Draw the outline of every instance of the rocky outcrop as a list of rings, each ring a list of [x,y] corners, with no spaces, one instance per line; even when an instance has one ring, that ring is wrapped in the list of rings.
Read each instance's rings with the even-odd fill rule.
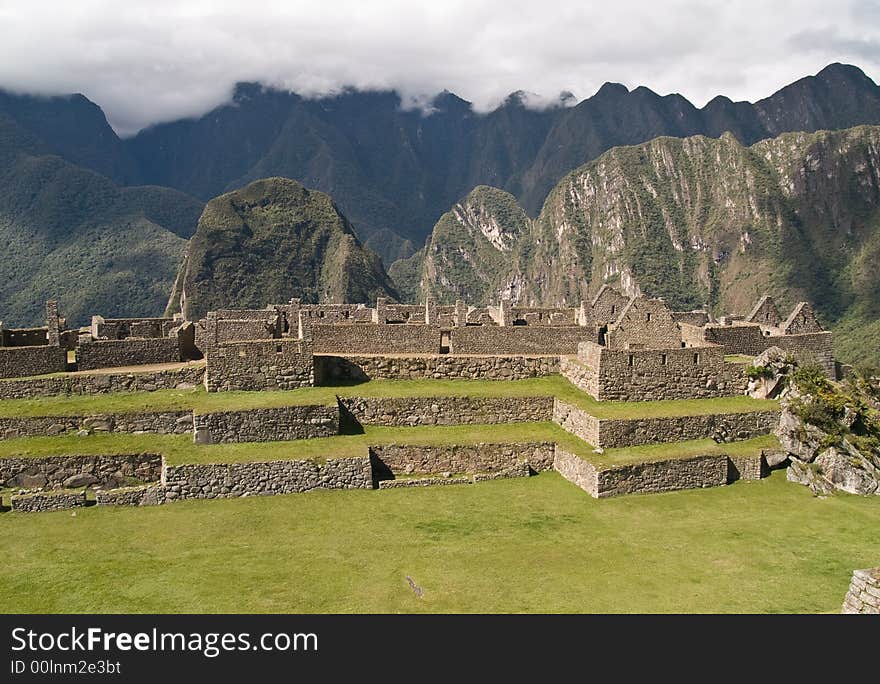
[[[782,405],[783,409],[775,433],[790,460],[787,476],[790,481],[806,485],[817,495],[826,495],[836,490],[862,495],[880,495],[880,426],[876,410],[872,405],[870,385],[851,382],[845,387],[803,369],[792,374]]]

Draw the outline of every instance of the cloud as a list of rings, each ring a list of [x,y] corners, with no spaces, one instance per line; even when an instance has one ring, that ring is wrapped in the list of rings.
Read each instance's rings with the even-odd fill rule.
[[[175,0],[5,0],[0,7],[0,87],[44,94],[82,92],[103,107],[116,131],[128,135],[151,123],[199,115],[228,99],[237,80],[260,81],[312,96],[335,92],[345,87],[398,89],[407,103],[420,106],[445,88],[474,103],[482,112],[495,107],[511,92],[522,90],[536,107],[556,100],[561,91],[571,91],[580,99],[591,95],[606,81],[619,81],[631,88],[643,84],[660,93],[679,92],[700,106],[720,92],[734,99],[758,99],[834,60],[859,64],[871,76],[880,68],[878,3],[864,0],[766,2],[747,0],[716,3],[675,0],[668,2],[558,0],[552,3],[515,0],[446,0],[427,4],[400,0],[309,0],[211,1]]]

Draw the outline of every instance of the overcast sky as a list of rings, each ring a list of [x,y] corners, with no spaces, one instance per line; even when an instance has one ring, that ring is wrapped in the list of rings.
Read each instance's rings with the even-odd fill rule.
[[[717,94],[754,101],[837,60],[858,65],[876,81],[880,75],[880,0],[731,0],[711,2],[617,0],[601,2],[582,0],[436,0],[430,2],[307,0],[229,0],[218,2],[179,0],[0,0],[0,88],[54,94],[80,91],[102,106],[117,132],[128,135],[151,123],[202,114],[228,98],[235,81],[258,80],[306,94],[324,94],[344,86],[397,89],[410,101],[448,89],[487,111],[511,92],[520,89],[536,94],[535,103],[555,99],[560,91],[571,90],[579,100],[592,95],[604,81],[618,81],[632,88],[643,84],[662,94],[679,92],[700,107]]]

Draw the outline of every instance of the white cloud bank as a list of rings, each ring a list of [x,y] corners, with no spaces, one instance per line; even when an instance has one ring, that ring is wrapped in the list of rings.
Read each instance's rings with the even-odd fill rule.
[[[874,79],[880,68],[880,0],[730,0],[726,2],[617,0],[613,2],[489,0],[435,0],[431,3],[394,0],[215,0],[0,0],[0,87],[22,92],[50,94],[82,92],[103,107],[113,127],[127,135],[149,124],[203,113],[229,98],[234,82],[248,80],[282,86],[303,94],[327,94],[348,85],[360,88],[395,88],[415,102],[447,88],[486,111],[520,88],[550,102],[566,89],[581,99],[592,95],[605,80],[647,86],[661,94],[679,92],[699,106],[718,94],[755,101],[835,60],[859,65]]]

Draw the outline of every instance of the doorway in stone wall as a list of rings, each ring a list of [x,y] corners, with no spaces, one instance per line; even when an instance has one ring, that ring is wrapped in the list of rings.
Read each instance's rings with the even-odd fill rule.
[[[450,353],[451,347],[450,331],[441,331],[440,338],[440,354],[446,354]]]

